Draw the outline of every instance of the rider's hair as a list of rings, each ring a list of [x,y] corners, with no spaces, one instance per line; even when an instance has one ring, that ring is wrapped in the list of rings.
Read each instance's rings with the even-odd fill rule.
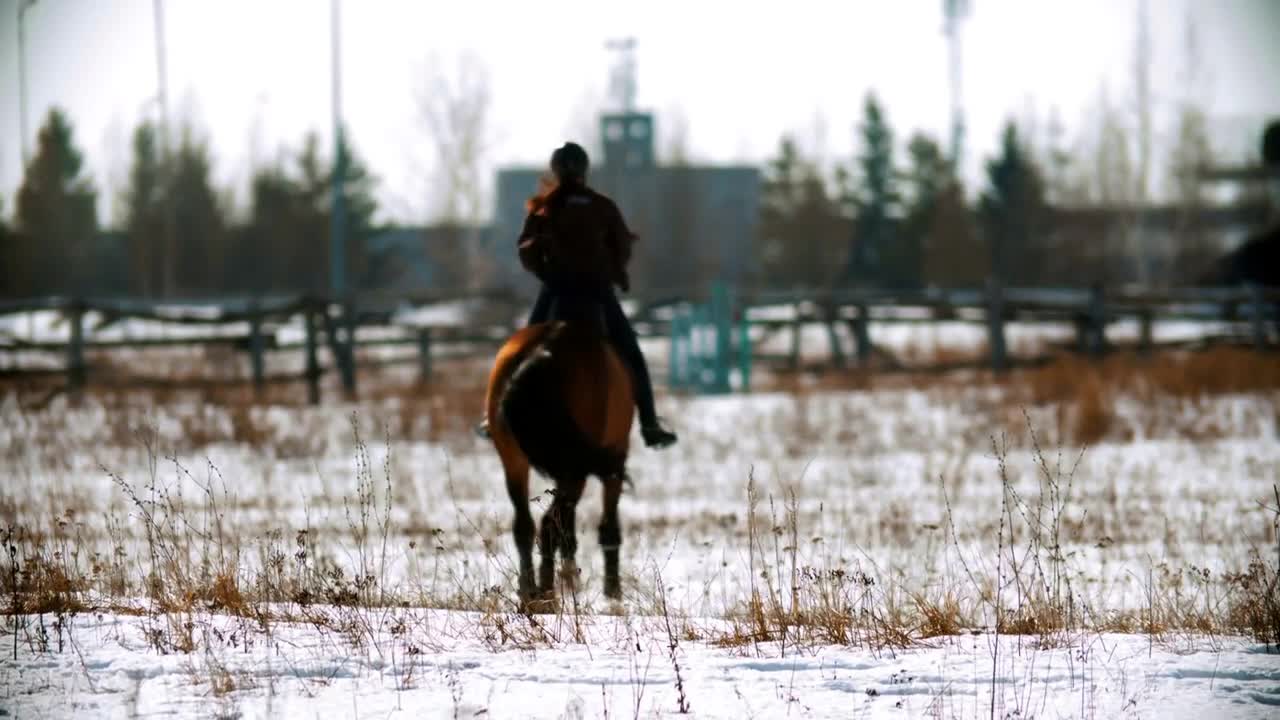
[[[536,214],[542,212],[547,206],[551,196],[559,186],[559,182],[554,175],[548,173],[539,178],[539,187],[538,191],[527,199],[525,204],[527,213],[532,214]]]

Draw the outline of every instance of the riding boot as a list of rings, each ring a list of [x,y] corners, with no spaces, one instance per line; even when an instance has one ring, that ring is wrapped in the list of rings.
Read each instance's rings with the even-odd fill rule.
[[[677,442],[677,436],[662,426],[656,414],[655,401],[650,375],[635,333],[616,298],[610,298],[611,302],[604,302],[606,324],[612,343],[632,372],[635,400],[641,423],[641,434],[647,446],[657,448],[664,448]]]

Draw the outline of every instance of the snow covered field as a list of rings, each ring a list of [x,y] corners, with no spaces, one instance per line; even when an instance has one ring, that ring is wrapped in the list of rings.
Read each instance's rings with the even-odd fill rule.
[[[662,401],[682,443],[662,454],[636,447],[630,463],[636,486],[622,499],[624,603],[612,605],[601,596],[597,487],[579,508],[581,578],[556,614],[528,616],[516,612],[509,504],[493,450],[464,432],[480,402],[471,377],[458,375],[453,392],[382,394],[347,406],[213,405],[179,394],[160,403],[123,394],[34,408],[0,397],[0,510],[15,555],[6,567],[6,595],[29,611],[0,634],[0,709],[15,717],[637,717],[677,714],[683,704],[699,717],[991,717],[1147,717],[1275,717],[1280,711],[1280,658],[1250,634],[1249,615],[1278,562],[1273,487],[1280,475],[1280,394],[1274,390],[1212,395],[1168,395],[1108,385],[1105,428],[1082,454],[1078,434],[1089,408],[1083,400],[1035,401],[1002,384],[979,382]]]
[[[564,628],[551,628],[541,647],[496,649],[472,637],[485,620],[456,613],[390,611],[391,624],[404,618],[404,631],[376,628],[360,648],[304,624],[276,625],[266,634],[227,617],[197,619],[202,633],[209,633],[209,648],[193,653],[160,655],[145,643],[148,620],[124,616],[80,617],[72,630],[79,648],[39,654],[21,650],[18,662],[5,661],[0,681],[12,717],[579,718],[677,716],[682,702],[692,716],[708,718],[840,718],[991,717],[1015,718],[1274,718],[1280,707],[1280,663],[1259,646],[1232,639],[1168,647],[1137,635],[1084,635],[1058,647],[1045,648],[1023,638],[984,635],[935,638],[908,649],[879,651],[831,646],[782,653],[776,644],[743,652],[682,640],[673,665],[667,637],[647,618],[588,617],[579,642]]]

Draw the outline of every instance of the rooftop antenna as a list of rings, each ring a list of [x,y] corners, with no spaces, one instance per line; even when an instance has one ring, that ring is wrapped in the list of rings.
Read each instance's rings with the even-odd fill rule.
[[[634,111],[637,90],[635,49],[637,41],[633,36],[606,40],[606,49],[616,54],[617,58],[610,72],[609,94],[613,103],[620,112],[629,113]]]
[[[944,24],[943,31],[948,43],[948,68],[949,72],[951,128],[950,149],[950,159],[954,174],[959,174],[963,158],[964,123],[962,96],[961,22],[969,15],[971,5],[970,0],[943,0]]]

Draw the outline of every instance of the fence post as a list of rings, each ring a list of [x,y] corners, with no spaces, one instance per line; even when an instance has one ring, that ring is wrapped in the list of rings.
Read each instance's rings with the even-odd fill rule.
[[[1251,300],[1251,325],[1254,347],[1259,352],[1265,351],[1267,346],[1267,331],[1264,313],[1265,309],[1261,285],[1252,284],[1248,287]]]
[[[262,332],[262,315],[258,300],[255,298],[250,301],[248,308],[250,329],[249,347],[251,358],[252,375],[255,394],[260,394],[264,385],[264,369],[263,348],[264,342]]]
[[[800,369],[800,362],[803,326],[800,300],[798,295],[793,304],[792,339],[789,359],[790,369],[793,371]]]
[[[837,308],[834,300],[828,299],[824,304],[824,319],[827,331],[833,365],[837,369],[844,369],[846,364],[842,345],[836,328]]]
[[[727,286],[722,283],[716,283],[712,289],[712,320],[715,330],[714,392],[725,393],[731,391],[730,370],[733,326],[732,322],[733,310],[733,297]]]
[[[859,302],[856,307],[857,315],[851,322],[851,327],[854,337],[857,360],[860,367],[865,367],[871,358],[871,343],[869,335],[869,306],[864,302]]]
[[[688,358],[689,375],[693,390],[700,394],[705,391],[706,385],[705,373],[708,366],[707,334],[708,322],[708,308],[702,305],[695,305],[692,312],[692,327],[690,347]]]
[[[68,318],[70,329],[70,340],[68,346],[67,368],[68,376],[69,394],[73,402],[78,402],[85,383],[85,368],[83,347],[84,343],[83,330],[84,302],[78,300],[72,300],[68,308]]]
[[[678,382],[678,364],[679,344],[680,340],[679,335],[679,315],[677,311],[673,313],[668,330],[670,341],[669,340],[668,351],[667,384],[669,389],[676,389]]]
[[[344,305],[343,322],[346,337],[345,344],[345,372],[343,378],[344,390],[353,397],[356,391],[356,343],[357,309],[354,296],[351,296]]]
[[[305,372],[308,389],[308,400],[310,404],[316,405],[320,402],[319,379],[320,374],[317,353],[318,347],[315,311],[310,303],[305,303],[303,309],[306,336],[305,341]]]
[[[432,372],[431,339],[431,332],[429,328],[420,328],[417,333],[417,342],[419,353],[419,382],[423,384],[429,382]]]
[[[1106,322],[1105,291],[1101,284],[1095,284],[1090,289],[1088,315],[1088,352],[1095,360],[1101,358],[1106,348],[1106,338],[1105,334]]]
[[[987,318],[992,369],[997,372],[1004,372],[1008,366],[1007,351],[1004,328],[1004,304],[1003,289],[1000,282],[994,278],[989,278],[987,285]]]
[[[1139,354],[1145,357],[1150,355],[1153,349],[1153,330],[1154,318],[1152,310],[1148,307],[1144,307],[1140,312],[1139,316],[1140,326],[1139,349]]]

